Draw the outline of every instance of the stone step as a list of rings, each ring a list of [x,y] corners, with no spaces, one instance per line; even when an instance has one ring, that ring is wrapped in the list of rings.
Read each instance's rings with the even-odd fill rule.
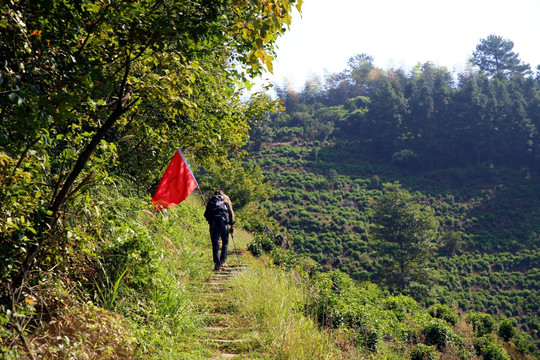
[[[205,341],[212,342],[220,343],[224,344],[239,343],[244,343],[248,340],[242,339],[219,339],[211,338],[209,339],[205,339]]]
[[[229,264],[225,267],[222,267],[221,270],[229,271],[233,271],[239,269],[243,269],[247,268],[247,265],[234,263],[233,264]]]
[[[209,343],[215,348],[220,351],[228,353],[241,354],[247,351],[251,347],[249,341],[245,339],[223,339],[209,338],[202,341]]]
[[[219,356],[211,359],[211,360],[228,359],[232,359],[238,356],[238,354],[224,353],[222,353],[218,355]]]
[[[228,259],[231,263],[217,271],[213,272],[202,289],[203,295],[201,300],[205,307],[198,310],[202,312],[201,319],[205,326],[206,338],[200,339],[212,347],[217,354],[212,359],[228,359],[237,357],[243,359],[262,359],[258,354],[254,357],[244,357],[251,355],[251,351],[257,346],[249,336],[256,330],[248,327],[241,327],[239,328],[231,326],[233,314],[238,310],[228,301],[226,292],[231,286],[230,279],[247,268],[246,264],[238,263],[235,252],[228,251],[233,257]]]
[[[243,336],[247,334],[250,329],[244,328],[226,327],[214,326],[210,326],[205,328],[209,338],[216,340],[235,340],[242,339]]]

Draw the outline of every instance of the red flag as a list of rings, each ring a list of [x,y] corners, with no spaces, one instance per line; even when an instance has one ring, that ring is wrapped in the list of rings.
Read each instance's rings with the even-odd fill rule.
[[[198,184],[181,150],[178,147],[177,151],[171,160],[160,182],[156,191],[152,198],[152,204],[157,209],[162,209],[177,205],[187,198],[192,193],[194,189],[198,187]]]

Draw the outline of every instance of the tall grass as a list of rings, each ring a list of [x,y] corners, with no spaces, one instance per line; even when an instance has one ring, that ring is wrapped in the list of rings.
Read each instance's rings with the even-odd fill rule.
[[[134,332],[139,340],[141,358],[158,360],[184,358],[182,354],[199,351],[197,343],[190,340],[199,336],[201,332],[201,322],[196,309],[198,305],[195,301],[202,283],[206,280],[212,266],[208,236],[207,225],[202,214],[203,210],[197,198],[191,197],[179,206],[157,213],[146,208],[139,211],[139,216],[125,221],[131,221],[131,226],[139,229],[139,233],[147,232],[151,247],[150,261],[139,279],[132,279],[137,283],[142,283],[143,287],[128,288],[127,300],[121,310],[131,321]]]
[[[102,307],[107,310],[115,310],[117,303],[119,287],[124,276],[129,269],[125,269],[122,273],[114,282],[110,279],[106,273],[104,274],[105,281],[102,285],[96,284],[97,295],[98,295],[101,302]]]
[[[147,195],[139,193],[127,181],[115,185],[100,188],[88,196],[94,201],[81,204],[84,208],[77,219],[72,219],[69,231],[75,245],[71,263],[70,276],[76,276],[64,293],[79,294],[69,302],[79,310],[79,318],[84,319],[96,313],[99,326],[77,322],[73,312],[65,307],[58,307],[49,313],[55,326],[44,325],[30,336],[30,342],[34,352],[45,348],[49,354],[77,354],[77,358],[94,358],[93,349],[97,346],[104,350],[99,353],[100,359],[179,359],[188,346],[197,348],[195,343],[186,340],[198,336],[202,326],[193,301],[210,271],[212,263],[206,223],[203,216],[203,209],[198,198],[193,196],[178,206],[162,212],[156,212],[152,209]],[[137,344],[124,353],[114,350],[118,344]],[[64,334],[61,342],[53,341],[59,334]],[[42,284],[43,288],[56,286],[52,284]],[[94,302],[102,307],[94,311]],[[107,331],[117,336],[103,336]],[[106,321],[102,319],[118,319],[118,321]],[[59,303],[68,303],[60,298]],[[75,321],[63,321],[68,318]]]
[[[109,359],[114,360],[133,359],[137,352],[136,343],[124,318],[118,314],[113,313],[89,304],[82,304],[68,310],[62,317],[55,319],[47,324],[34,335],[33,343],[34,347],[34,358],[44,360],[67,359],[77,359],[98,360]]]
[[[328,334],[318,329],[312,320],[303,316],[301,309],[305,295],[302,279],[275,267],[266,267],[261,264],[253,263],[248,269],[231,280],[232,286],[229,299],[235,306],[238,312],[238,326],[249,326],[260,330],[259,341],[261,345],[261,351],[269,354],[274,359],[335,359],[342,358],[339,351],[334,346]]]

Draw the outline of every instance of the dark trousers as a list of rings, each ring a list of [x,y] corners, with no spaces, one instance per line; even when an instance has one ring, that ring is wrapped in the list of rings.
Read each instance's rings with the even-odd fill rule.
[[[221,263],[223,263],[226,261],[228,248],[229,238],[229,228],[228,224],[223,221],[215,220],[210,223],[210,235],[212,244],[213,256],[213,260],[216,268],[221,267]],[[219,242],[220,236],[222,241],[221,254],[219,254],[220,246]]]

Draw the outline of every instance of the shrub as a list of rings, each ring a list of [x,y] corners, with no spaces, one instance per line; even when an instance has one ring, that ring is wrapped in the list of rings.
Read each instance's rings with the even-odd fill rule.
[[[299,263],[299,257],[297,254],[285,249],[276,247],[275,249],[270,252],[270,256],[274,264],[282,267],[288,269],[292,268]]]
[[[474,345],[478,355],[482,355],[484,360],[510,360],[510,357],[506,351],[501,344],[497,343],[492,337],[485,336],[476,340]]]
[[[426,345],[435,345],[441,352],[452,339],[452,333],[445,322],[439,319],[433,319],[428,325],[424,327],[423,332],[422,332],[425,338]]]
[[[383,303],[383,307],[388,310],[392,311],[398,320],[401,321],[405,319],[407,314],[411,313],[418,308],[416,301],[412,298],[407,296],[400,295],[396,296],[390,296],[385,299]]]
[[[433,346],[429,346],[421,343],[414,346],[411,352],[410,357],[411,360],[434,360],[436,359],[435,350]]]
[[[452,325],[456,324],[459,317],[458,316],[451,308],[446,305],[438,304],[434,305],[433,305],[428,309],[428,313],[434,318],[438,318],[443,320],[447,322]]]
[[[498,335],[505,341],[508,341],[513,338],[516,333],[516,329],[515,328],[512,320],[511,319],[507,319],[502,321],[499,325],[498,331]]]
[[[483,336],[489,334],[493,332],[495,328],[495,322],[491,316],[487,314],[472,312],[467,315],[466,321],[472,324],[474,330],[478,336]]]
[[[277,222],[273,217],[269,215],[269,211],[266,208],[252,204],[248,204],[248,205],[238,211],[235,211],[235,215],[241,226],[244,230],[251,232],[262,232],[268,227],[273,231],[278,232],[279,226]]]
[[[411,150],[406,149],[398,152],[395,152],[392,156],[392,163],[398,166],[406,167],[410,166],[414,166],[417,165],[417,161],[418,156],[415,152]]]
[[[366,328],[364,329],[358,329],[357,332],[358,336],[358,340],[359,340],[361,345],[365,346],[368,350],[375,351],[377,350],[377,347],[381,336],[377,330],[372,328]]]
[[[277,246],[271,236],[267,234],[256,234],[252,242],[248,245],[247,250],[251,252],[255,257],[259,257],[266,253],[270,253],[273,250],[277,248]]]

